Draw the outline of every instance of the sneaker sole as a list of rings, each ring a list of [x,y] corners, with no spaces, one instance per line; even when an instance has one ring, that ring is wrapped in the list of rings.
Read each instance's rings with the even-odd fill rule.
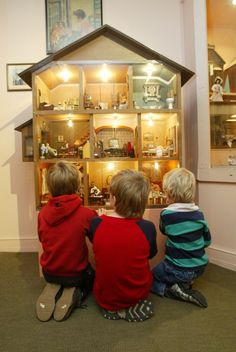
[[[56,284],[52,284],[48,283],[45,287],[43,291],[37,300],[36,305],[36,312],[37,318],[41,321],[45,322],[49,320],[52,316],[55,307],[55,303],[56,297],[61,288],[61,286]]]
[[[54,320],[58,321],[62,321],[67,319],[71,313],[74,308],[76,307],[77,303],[77,301],[73,299],[76,288],[74,287],[65,287],[62,294],[60,298],[57,302],[55,306],[55,309],[53,315]]]
[[[153,311],[152,302],[151,302],[147,300],[143,300],[139,302],[134,306],[129,308],[122,311],[119,311],[117,312],[120,318],[125,320],[129,322],[140,322],[144,321],[148,319],[153,315]]]

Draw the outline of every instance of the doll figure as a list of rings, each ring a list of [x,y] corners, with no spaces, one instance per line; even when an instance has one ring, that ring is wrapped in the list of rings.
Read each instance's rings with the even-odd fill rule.
[[[211,89],[213,93],[212,94],[210,100],[214,102],[219,101],[223,101],[223,92],[222,83],[223,81],[221,77],[217,76],[215,79],[214,83]]]
[[[94,182],[91,182],[90,191],[90,196],[94,197],[99,196],[101,195],[101,191],[97,188]]]
[[[40,147],[40,157],[41,159],[45,159],[45,157],[48,151],[46,146],[43,142]]]

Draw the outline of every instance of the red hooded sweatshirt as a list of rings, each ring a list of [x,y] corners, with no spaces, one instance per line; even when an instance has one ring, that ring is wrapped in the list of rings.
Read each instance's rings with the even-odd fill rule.
[[[98,214],[90,209],[83,206],[80,198],[75,194],[70,195],[65,195],[51,198],[45,207],[43,207],[38,216],[38,235],[43,248],[43,252],[40,259],[40,263],[44,271],[49,275],[75,277],[80,276],[81,272],[88,266],[88,249],[86,243],[86,234],[90,227],[90,220]]]

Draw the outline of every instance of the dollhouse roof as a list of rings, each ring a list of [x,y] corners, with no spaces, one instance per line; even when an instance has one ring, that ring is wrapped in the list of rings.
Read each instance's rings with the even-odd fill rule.
[[[219,55],[215,49],[215,46],[209,44],[208,47],[208,61],[213,63],[217,65],[219,65],[223,67],[223,66],[225,63],[225,62],[221,56]]]
[[[22,79],[30,86],[32,87],[32,74],[45,66],[49,66],[52,61],[74,61],[79,58],[79,60],[86,61],[86,54],[87,56],[87,60],[92,58],[94,60],[107,60],[107,52],[106,48],[109,47],[109,51],[113,53],[113,59],[122,61],[123,57],[129,58],[134,57],[149,60],[154,60],[159,61],[170,67],[171,69],[180,73],[181,77],[181,87],[195,74],[192,71],[160,54],[137,41],[110,26],[106,24],[85,36],[54,53],[48,56],[44,59],[33,65],[19,74]]]
[[[32,126],[33,120],[32,118],[27,121],[16,127],[15,130],[19,132],[23,132],[22,131],[25,127],[29,127]]]

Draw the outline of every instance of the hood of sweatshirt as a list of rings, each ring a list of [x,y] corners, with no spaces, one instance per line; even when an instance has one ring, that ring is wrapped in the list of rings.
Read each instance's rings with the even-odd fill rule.
[[[40,215],[40,217],[44,219],[50,226],[57,225],[64,221],[64,219],[71,215],[77,208],[81,206],[82,202],[81,198],[77,195],[75,194],[71,194],[73,195],[65,195],[51,198],[45,207],[41,210]]]

